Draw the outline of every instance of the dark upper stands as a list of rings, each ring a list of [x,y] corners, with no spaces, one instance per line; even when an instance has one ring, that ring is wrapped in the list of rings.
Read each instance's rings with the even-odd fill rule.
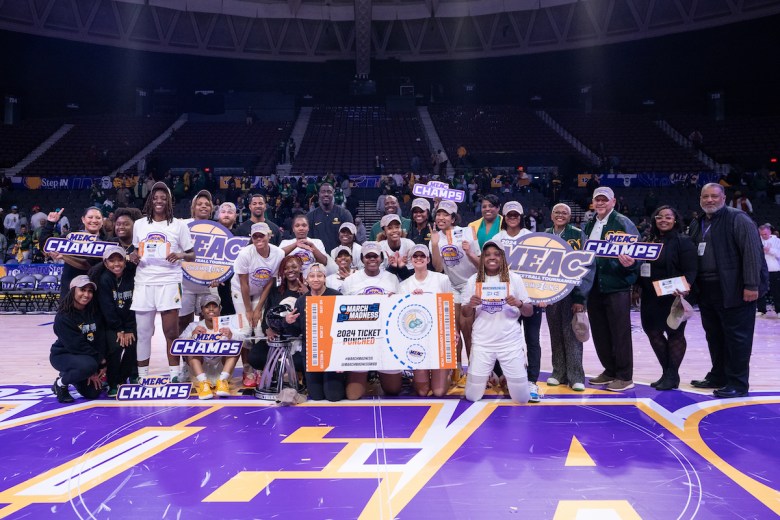
[[[457,106],[428,108],[436,129],[450,159],[455,160],[457,147],[463,145],[470,154],[499,153],[504,152],[568,156],[579,152],[542,121],[532,110],[509,106],[502,106],[480,105],[482,106]]]
[[[294,163],[294,171],[317,173],[327,172],[364,174],[374,172],[375,158],[379,154],[387,172],[408,169],[415,154],[426,164],[430,154],[424,130],[420,122],[417,112],[389,112],[384,107],[364,106],[360,107],[317,107],[313,109],[302,143],[298,143],[298,153]]]
[[[62,121],[45,119],[47,120],[26,120],[13,125],[0,125],[0,168],[9,168],[14,166],[50,136],[62,125]]]
[[[104,175],[119,167],[165,130],[173,122],[171,117],[151,117],[143,118],[111,115],[91,118],[80,118],[71,122],[75,126],[48,150],[20,173],[24,175],[46,176],[91,175]]]
[[[769,157],[777,154],[780,149],[780,117],[735,117],[719,122],[707,117],[684,115],[676,115],[665,118],[683,136],[688,137],[696,131],[702,135],[701,149],[718,162],[728,164],[739,164],[747,168],[755,168],[765,164]]]
[[[595,112],[588,114],[580,111],[550,110],[549,114],[567,130],[595,153],[603,158],[616,157],[620,163],[616,167],[623,172],[697,172],[707,170],[706,166],[695,158],[695,151],[685,149],[679,146],[655,124],[648,115],[622,114],[607,112]]]
[[[281,141],[289,138],[292,126],[292,122],[259,122],[249,125],[243,122],[187,122],[153,152],[156,157],[201,157],[238,156],[251,157],[251,164],[241,164],[252,170],[254,175],[268,175],[274,171],[277,144]],[[211,166],[222,166],[217,163],[212,163]]]

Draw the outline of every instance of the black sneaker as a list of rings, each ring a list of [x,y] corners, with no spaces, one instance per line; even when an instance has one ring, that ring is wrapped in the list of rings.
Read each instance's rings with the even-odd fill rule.
[[[65,404],[72,403],[74,402],[74,398],[70,395],[68,390],[66,386],[59,386],[56,379],[52,386],[52,392],[56,395],[58,402]]]

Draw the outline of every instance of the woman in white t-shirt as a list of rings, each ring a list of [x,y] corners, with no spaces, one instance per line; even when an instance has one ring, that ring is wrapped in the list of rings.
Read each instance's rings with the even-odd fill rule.
[[[298,214],[293,217],[292,224],[292,231],[295,238],[282,241],[279,246],[284,252],[286,256],[294,256],[299,257],[303,265],[302,273],[305,279],[309,266],[315,263],[324,264],[330,273],[334,270],[333,263],[328,256],[323,243],[321,240],[308,237],[309,229],[308,221],[305,214]]]
[[[340,292],[344,282],[349,276],[355,272],[352,253],[349,247],[345,246],[338,246],[333,251],[332,256],[335,260],[338,272],[326,276],[326,286]],[[362,261],[360,265],[362,266]]]
[[[472,347],[468,380],[466,384],[466,398],[471,401],[481,400],[496,361],[500,362],[506,379],[510,395],[515,402],[525,403],[530,400],[530,392],[526,372],[526,356],[521,324],[517,321],[521,315],[528,316],[534,312],[523,281],[519,275],[509,271],[503,248],[494,238],[485,242],[477,274],[470,278],[464,291],[464,303],[461,310],[465,318],[474,318],[472,333]]]
[[[402,281],[411,276],[412,270],[407,261],[410,251],[415,244],[412,240],[405,238],[401,218],[395,214],[387,214],[381,218],[380,224],[382,231],[378,234],[377,239],[384,252],[385,261],[382,267],[391,273],[394,274]]]
[[[137,250],[131,254],[130,260],[137,263],[132,308],[136,313],[138,337],[137,355],[140,378],[148,377],[148,368],[151,355],[151,342],[155,329],[155,318],[158,311],[161,315],[163,330],[166,340],[170,382],[180,382],[180,357],[169,355],[171,344],[179,335],[178,311],[181,307],[182,293],[182,276],[181,261],[195,261],[194,244],[187,226],[182,220],[173,218],[172,196],[166,184],[158,181],[152,188],[143,210],[146,217],[135,222],[133,230],[133,244]]]
[[[338,236],[340,245],[332,249],[330,255],[333,261],[337,261],[337,255],[342,248],[347,248],[350,252],[352,260],[352,266],[356,269],[363,267],[360,260],[361,245],[356,241],[357,231],[356,225],[350,222],[345,222],[340,225]]]
[[[345,279],[341,291],[343,295],[391,295],[399,292],[399,284],[396,276],[380,269],[383,258],[383,253],[379,243],[372,241],[366,241],[362,246],[362,261],[364,268],[352,274]],[[359,399],[364,396],[367,390],[367,372],[348,372],[347,377],[347,387],[346,394],[348,399],[353,400]],[[385,395],[396,395],[400,393],[402,385],[401,371],[380,371],[379,376],[381,385]]]
[[[282,249],[270,243],[272,232],[267,223],[259,222],[252,225],[250,229],[251,243],[240,251],[234,263],[234,275],[231,280],[231,297],[236,314],[242,314],[245,319],[241,331],[244,335],[259,338],[265,337],[261,324],[266,301],[269,293],[279,272],[280,265],[285,257]],[[242,350],[242,360],[245,359],[243,383],[245,387],[254,387],[258,385],[260,374],[252,369],[248,354],[244,359],[244,353],[249,351],[251,344],[245,340]]]
[[[541,359],[541,351],[540,334],[543,310],[543,306],[534,306],[534,312],[528,317],[524,316],[520,318],[527,349],[527,377],[530,385],[531,397],[531,402],[539,402],[540,396],[537,381],[540,373]],[[532,233],[529,229],[525,228],[523,220],[523,208],[519,201],[507,201],[502,208],[503,219],[500,232],[492,238],[506,249],[519,238]]]
[[[427,246],[419,244],[411,248],[409,261],[414,269],[414,274],[402,282],[400,288],[400,294],[451,293],[452,289],[449,279],[446,275],[427,270],[430,252]],[[431,390],[435,397],[442,397],[447,393],[448,385],[449,370],[439,369],[437,370],[414,370],[413,384],[418,396],[426,397]]]
[[[431,233],[430,247],[432,263],[436,271],[443,272],[448,276],[452,285],[457,328],[457,335],[459,342],[457,349],[458,365],[459,370],[463,371],[462,360],[462,347],[460,343],[461,333],[467,357],[471,354],[471,321],[461,318],[461,305],[464,301],[463,296],[463,291],[469,277],[476,273],[479,262],[480,249],[475,230],[469,227],[460,227],[456,225],[459,220],[456,202],[445,200],[440,202],[435,213],[435,224],[439,231]],[[465,387],[465,371],[454,377],[459,387]]]

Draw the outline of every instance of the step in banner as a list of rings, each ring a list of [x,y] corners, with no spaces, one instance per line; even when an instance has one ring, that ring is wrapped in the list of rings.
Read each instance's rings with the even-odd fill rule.
[[[456,365],[456,345],[454,303],[452,293],[411,295],[311,296],[307,298],[307,370],[316,372],[345,371],[440,369],[454,369]]]

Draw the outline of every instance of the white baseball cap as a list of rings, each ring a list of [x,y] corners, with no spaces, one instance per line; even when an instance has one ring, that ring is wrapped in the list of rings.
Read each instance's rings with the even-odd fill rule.
[[[610,200],[616,199],[614,193],[612,189],[608,187],[600,187],[595,189],[593,193],[593,200],[598,196],[604,196]]]
[[[445,211],[449,214],[454,214],[458,212],[457,204],[453,201],[447,200],[442,200],[439,204],[437,208],[437,212],[441,210]]]

